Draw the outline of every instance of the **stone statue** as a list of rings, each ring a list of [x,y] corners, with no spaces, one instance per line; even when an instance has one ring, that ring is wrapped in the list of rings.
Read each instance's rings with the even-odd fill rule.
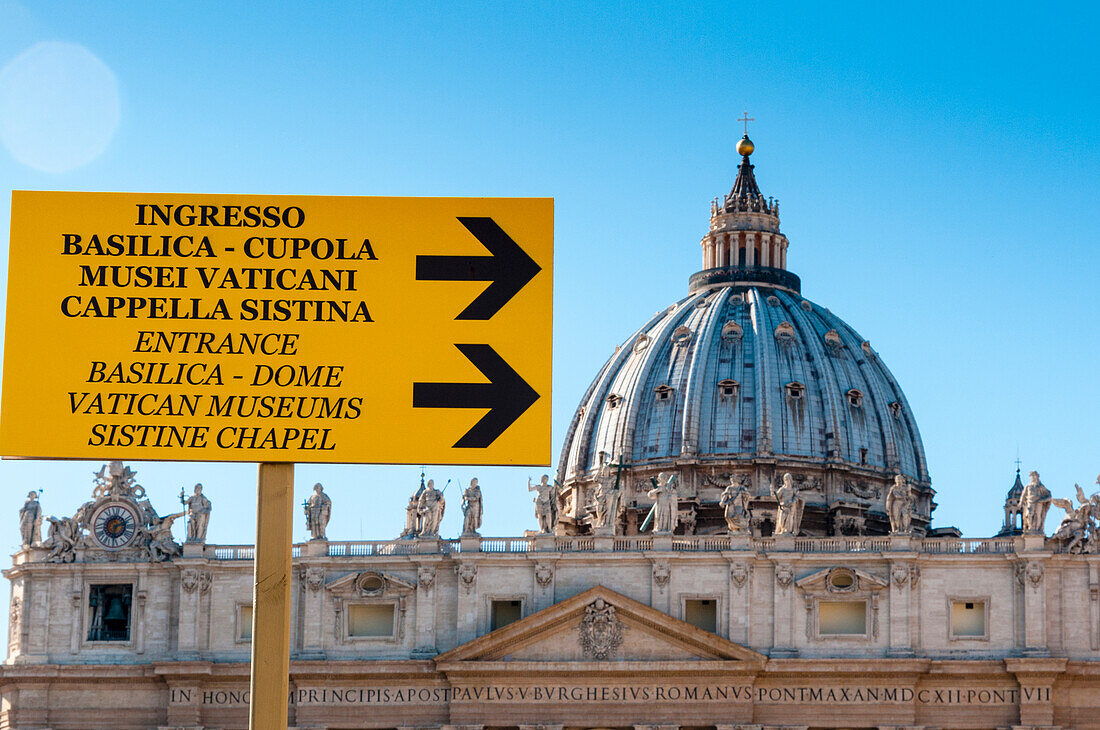
[[[429,480],[424,490],[419,497],[417,510],[420,520],[421,529],[418,534],[421,537],[438,537],[439,529],[445,510],[445,501],[442,492],[434,488],[434,480]]]
[[[418,513],[418,504],[420,491],[417,492],[410,496],[406,509],[406,526],[399,537],[416,537],[419,533],[420,525],[420,521]]]
[[[149,536],[149,541],[146,548],[150,562],[163,562],[180,554],[182,548],[175,541],[172,535],[172,525],[177,518],[184,516],[187,512],[179,512],[161,518],[157,516],[152,525],[146,529]]]
[[[554,530],[557,519],[557,502],[558,492],[556,484],[551,484],[549,476],[544,474],[537,485],[533,484],[529,477],[528,482],[528,492],[534,491],[538,493],[534,499],[536,516],[538,521],[540,533],[545,534],[551,534]]]
[[[313,486],[314,494],[309,497],[304,506],[304,510],[307,520],[307,527],[311,534],[311,540],[327,540],[325,532],[331,513],[331,500],[323,491],[322,484],[318,483]]]
[[[722,493],[719,499],[719,504],[723,509],[723,515],[726,521],[728,530],[731,534],[741,534],[749,531],[751,516],[749,510],[749,503],[751,496],[748,490],[736,476],[731,476],[728,485]]]
[[[593,495],[594,501],[594,512],[595,526],[599,532],[614,535],[617,524],[617,518],[619,506],[620,490],[611,484],[609,479],[605,477],[597,480],[597,485]]]
[[[1021,498],[1022,528],[1025,533],[1034,533],[1043,534],[1046,516],[1051,504],[1051,492],[1041,483],[1038,471],[1030,471],[1029,482],[1025,485]]]
[[[1090,498],[1085,495],[1084,491],[1079,485],[1075,484],[1079,506],[1074,508],[1071,499],[1053,499],[1052,504],[1065,510],[1066,514],[1051,538],[1065,544],[1064,551],[1070,553],[1091,553],[1100,552],[1100,535],[1095,520],[1100,519],[1100,493],[1096,493]]]
[[[212,507],[211,501],[202,494],[203,487],[201,483],[195,485],[193,495],[186,500],[186,511],[188,519],[187,530],[187,542],[198,543],[205,543],[207,529]]]
[[[27,494],[27,499],[19,514],[20,519],[19,523],[23,547],[33,546],[40,542],[42,514],[37,492],[32,491]]]
[[[51,516],[47,518],[49,524],[47,540],[41,545],[50,551],[45,560],[49,562],[67,563],[75,561],[75,550],[81,538],[81,529],[77,518],[56,518]]]
[[[885,506],[890,523],[891,533],[898,534],[909,534],[911,530],[911,519],[913,499],[909,482],[904,476],[899,474],[894,477],[893,483],[886,497]]]
[[[777,501],[778,509],[774,535],[780,535],[789,534],[795,536],[799,534],[804,505],[804,501],[798,495],[798,489],[790,473],[785,473],[782,478],[782,485],[777,489],[773,481],[770,492]]]
[[[477,478],[472,478],[468,488],[464,491],[462,499],[462,508],[464,517],[462,536],[474,536],[478,535],[477,529],[481,526],[483,509],[481,492]]]
[[[654,500],[653,511],[653,532],[660,534],[673,534],[679,522],[679,501],[675,485],[676,475],[661,472],[656,479],[651,478],[653,488],[647,492],[647,496]]]

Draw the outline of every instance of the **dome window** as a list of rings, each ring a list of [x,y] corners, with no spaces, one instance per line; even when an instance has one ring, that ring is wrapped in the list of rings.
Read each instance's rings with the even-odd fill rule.
[[[782,343],[789,343],[794,341],[795,337],[795,330],[792,324],[788,321],[784,321],[777,326],[774,332],[774,335],[777,340]]]
[[[672,342],[676,345],[682,346],[687,344],[692,339],[692,332],[689,327],[682,325],[675,329],[671,336]]]
[[[890,403],[888,407],[895,418],[900,418],[902,413],[902,407],[901,402],[895,401]]]
[[[729,303],[736,306],[738,305],[742,305],[746,302],[743,294],[732,294],[729,299]]]
[[[876,358],[876,354],[872,348],[869,341],[864,341],[861,345],[862,349],[868,357],[869,360],[874,361]]]
[[[737,381],[730,379],[725,379],[718,382],[719,395],[724,400],[731,400],[736,398],[739,390],[739,384]]]
[[[857,389],[852,389],[846,392],[847,398],[850,406],[857,408],[862,407],[862,401],[864,396],[862,392]]]
[[[804,300],[799,304],[803,310],[807,312],[812,312],[812,304],[808,300]]]
[[[843,342],[837,330],[832,329],[824,334],[824,340],[827,345],[832,348],[839,349],[843,347]]]
[[[779,298],[774,295],[770,295],[772,296],[767,297],[766,301],[768,305],[775,307],[775,306],[779,306],[780,302]]]
[[[800,400],[804,397],[805,391],[805,387],[802,383],[796,382],[791,382],[785,385],[787,397],[792,400]]]
[[[617,408],[621,404],[622,400],[622,396],[617,394],[610,394],[606,400],[607,403],[610,408]]]
[[[867,465],[868,452],[867,448],[864,447],[859,449],[859,453],[860,465]]]
[[[694,306],[697,308],[704,308],[708,306],[710,302],[708,297],[704,297],[696,301]]]
[[[732,341],[740,340],[743,336],[743,328],[737,322],[730,320],[722,327],[721,336],[723,340]]]
[[[655,388],[655,394],[657,402],[667,402],[671,401],[673,390],[671,387],[666,384],[662,384]]]
[[[639,353],[643,351],[648,347],[650,339],[648,335],[644,334],[640,334],[635,341],[633,348],[633,352]]]

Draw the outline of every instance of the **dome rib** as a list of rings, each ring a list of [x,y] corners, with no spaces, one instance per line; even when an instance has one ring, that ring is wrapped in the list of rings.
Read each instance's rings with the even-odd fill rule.
[[[681,422],[681,455],[688,456],[698,453],[701,421],[701,414],[705,390],[708,386],[708,367],[713,361],[710,355],[715,343],[714,331],[721,314],[725,309],[730,291],[726,289],[713,296],[711,292],[705,292],[701,300],[711,299],[696,331],[697,342],[695,346],[691,364],[684,382],[683,399],[683,412]]]

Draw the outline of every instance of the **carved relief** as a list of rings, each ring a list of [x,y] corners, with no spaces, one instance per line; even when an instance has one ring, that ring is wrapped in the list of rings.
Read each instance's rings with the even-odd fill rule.
[[[1027,563],[1026,572],[1026,577],[1032,588],[1037,589],[1042,583],[1044,572],[1044,566],[1041,562],[1035,561],[1031,561]]]
[[[776,582],[781,588],[785,589],[789,587],[793,579],[794,572],[792,566],[788,565],[781,565],[776,567],[775,574],[775,578]]]
[[[22,609],[21,601],[20,597],[16,596],[11,599],[9,625],[9,645],[19,644],[18,639],[20,632],[20,625]]]
[[[863,499],[879,499],[882,493],[881,486],[862,481],[856,482],[845,480],[843,486],[844,491]]]
[[[199,580],[199,590],[201,596],[209,593],[212,583],[212,573],[204,571],[200,573]]]
[[[547,563],[537,563],[534,574],[537,583],[540,587],[545,588],[551,584],[554,576],[554,569],[552,565]]]
[[[194,592],[197,588],[199,584],[199,573],[198,569],[188,568],[181,571],[181,585],[185,592],[189,594]]]
[[[624,626],[617,617],[614,607],[600,598],[585,608],[585,615],[579,625],[579,642],[585,655],[600,660],[606,659],[622,645]]]
[[[436,572],[434,568],[430,566],[420,566],[418,569],[417,579],[419,585],[429,592],[433,588]]]
[[[477,566],[472,564],[463,564],[455,568],[457,574],[467,594],[473,589],[477,574]]]
[[[900,589],[907,583],[910,578],[910,569],[908,565],[898,563],[894,565],[891,571],[891,575],[895,586]]]
[[[669,582],[671,574],[671,569],[669,563],[664,561],[655,563],[652,568],[652,576],[654,582],[662,591]]]
[[[739,562],[731,564],[730,573],[731,580],[736,588],[739,590],[745,585],[753,570],[752,563]]]
[[[318,567],[307,567],[303,572],[303,582],[310,591],[317,592],[321,590],[324,584],[325,574],[324,568]]]

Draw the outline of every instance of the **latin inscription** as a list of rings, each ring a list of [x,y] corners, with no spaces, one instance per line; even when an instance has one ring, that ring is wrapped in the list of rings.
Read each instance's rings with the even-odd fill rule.
[[[589,686],[554,685],[505,685],[470,687],[343,687],[299,688],[290,693],[289,702],[296,706],[325,705],[401,706],[416,705],[445,705],[456,702],[491,703],[542,703],[565,704],[590,703],[707,702],[722,703],[858,705],[909,704],[948,706],[964,705],[991,706],[1050,701],[1050,688],[967,688],[915,689],[911,687],[887,686],[846,687],[809,685],[761,687],[743,684],[681,685],[620,684]],[[195,704],[219,706],[248,705],[249,690],[171,689],[171,704]]]

